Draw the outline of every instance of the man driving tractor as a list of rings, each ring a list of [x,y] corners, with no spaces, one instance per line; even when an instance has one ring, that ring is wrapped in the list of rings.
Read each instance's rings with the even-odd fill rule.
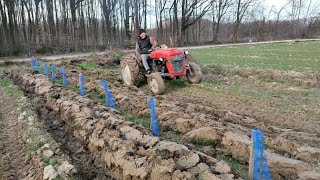
[[[140,29],[139,31],[139,35],[136,42],[136,51],[139,52],[142,60],[143,65],[148,75],[149,74],[151,73],[150,68],[148,64],[147,60],[151,51],[155,50],[155,48],[157,44],[154,38],[147,35],[145,30],[144,29]]]
[[[188,51],[183,49],[175,48],[168,48],[165,44],[161,45],[159,49],[155,49],[157,45],[155,39],[151,37],[146,35],[146,31],[142,28],[139,32],[139,35],[136,42],[136,51],[125,56],[121,61],[121,72],[123,83],[129,86],[133,85],[137,87],[147,82],[150,88],[151,92],[155,95],[160,95],[164,93],[166,88],[164,81],[165,79],[169,80],[178,79],[182,77],[186,77],[190,83],[194,83],[197,84],[201,82],[201,71],[198,65],[192,62],[188,62],[187,59]]]

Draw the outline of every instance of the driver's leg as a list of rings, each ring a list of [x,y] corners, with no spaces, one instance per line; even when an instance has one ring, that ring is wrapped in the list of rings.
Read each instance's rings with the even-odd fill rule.
[[[149,56],[149,54],[141,54],[141,56],[142,62],[144,67],[147,72],[150,71],[150,68],[147,62],[147,60]]]

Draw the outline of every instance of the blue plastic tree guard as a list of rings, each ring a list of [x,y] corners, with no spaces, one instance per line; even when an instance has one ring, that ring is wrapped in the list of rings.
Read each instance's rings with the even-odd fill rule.
[[[106,107],[110,107],[111,108],[116,109],[116,103],[114,97],[111,92],[107,84],[107,81],[106,80],[102,80],[100,83],[103,88],[104,88],[105,92],[105,101]]]
[[[85,96],[86,95],[85,84],[85,80],[84,75],[80,73],[79,77],[79,81],[80,93],[81,96]]]
[[[60,72],[62,76],[63,80],[63,86],[66,87],[67,87],[68,83],[66,72],[64,67],[62,68],[60,68]]]
[[[35,69],[36,64],[35,60],[36,61],[33,56],[32,58],[31,56],[31,70],[34,71],[35,71],[36,67]]]
[[[38,73],[40,73],[40,61],[36,60],[35,63],[35,71]]]
[[[52,80],[55,81],[56,79],[56,68],[55,64],[52,64]]]
[[[256,180],[271,180],[271,177],[270,172],[268,167],[268,163],[265,151],[264,138],[264,137],[263,133],[259,130],[255,129],[252,129],[251,133],[253,142],[253,164],[254,162],[253,169],[253,179]]]
[[[159,127],[158,120],[156,115],[155,102],[155,98],[153,97],[151,97],[149,101],[149,105],[151,118],[151,129],[152,131],[154,136],[160,137]]]
[[[49,74],[48,65],[46,63],[44,66],[44,73],[47,77]]]

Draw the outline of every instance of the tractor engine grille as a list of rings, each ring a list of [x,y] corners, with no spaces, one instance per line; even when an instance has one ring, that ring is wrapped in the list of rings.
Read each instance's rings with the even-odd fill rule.
[[[184,70],[183,63],[183,62],[185,58],[185,57],[181,55],[176,55],[178,56],[174,56],[172,59],[172,63],[174,68],[174,72],[176,73],[180,72]]]

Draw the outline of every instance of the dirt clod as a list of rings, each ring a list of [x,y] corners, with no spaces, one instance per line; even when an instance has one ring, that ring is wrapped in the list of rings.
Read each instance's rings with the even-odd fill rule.
[[[230,173],[231,169],[229,165],[225,162],[224,161],[221,161],[217,162],[217,163],[214,168],[215,171],[221,174],[225,174]]]
[[[215,142],[221,141],[222,139],[222,133],[220,133],[224,130],[212,127],[201,127],[203,128],[196,129],[191,131],[187,133],[182,137],[182,141],[187,142],[189,142],[193,140],[207,140]]]

